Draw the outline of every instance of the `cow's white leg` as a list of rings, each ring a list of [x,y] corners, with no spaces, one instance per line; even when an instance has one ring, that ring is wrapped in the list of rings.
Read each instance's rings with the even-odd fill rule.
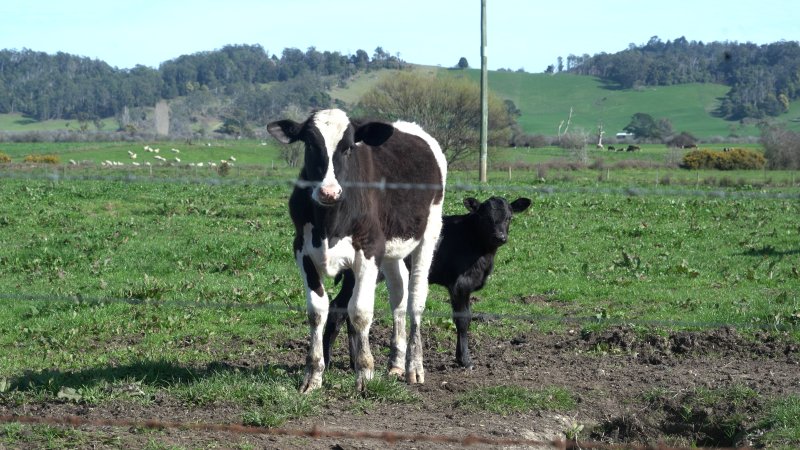
[[[378,267],[374,258],[367,259],[360,250],[356,255],[353,266],[356,282],[352,296],[348,306],[349,317],[356,333],[355,354],[356,386],[357,390],[364,390],[367,381],[373,378],[374,372],[374,362],[369,343],[369,332],[374,312],[374,298],[378,272]]]
[[[307,357],[304,381],[300,388],[301,393],[308,393],[322,386],[322,376],[325,367],[323,355],[322,337],[328,313],[329,305],[328,297],[324,289],[319,271],[313,263],[310,257],[298,252],[296,258],[305,285],[307,310],[310,329],[310,342]]]
[[[393,318],[393,330],[389,362],[389,374],[402,377],[405,371],[405,364],[407,340],[406,329],[406,316],[407,310],[409,273],[403,260],[395,259],[384,260],[382,267],[389,293],[389,301]]]
[[[412,265],[409,283],[409,295],[410,337],[406,359],[406,381],[411,384],[424,383],[423,350],[423,344],[421,334],[421,320],[425,307],[428,291],[428,276],[433,256],[442,226],[442,204],[431,206],[428,219],[428,225],[419,246],[412,253]]]

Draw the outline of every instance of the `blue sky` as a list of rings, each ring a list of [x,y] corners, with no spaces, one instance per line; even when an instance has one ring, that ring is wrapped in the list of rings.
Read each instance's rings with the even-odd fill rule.
[[[50,53],[63,52],[100,59],[121,69],[141,64],[157,68],[161,62],[186,54],[217,49],[229,44],[259,44],[272,55],[288,47],[353,54],[361,48],[371,55],[377,46],[411,63],[454,66],[463,55],[473,67],[480,67],[480,0],[402,0],[391,2],[379,0],[225,0],[154,1],[38,0],[5,0],[0,3],[0,49],[27,49]],[[540,72],[560,56],[618,52],[632,44],[642,45],[655,35],[665,41],[684,36],[689,40],[750,42],[764,44],[784,40],[800,40],[800,3],[796,0],[725,1],[679,0],[652,2],[622,0],[586,1],[487,0],[489,69],[506,68]]]

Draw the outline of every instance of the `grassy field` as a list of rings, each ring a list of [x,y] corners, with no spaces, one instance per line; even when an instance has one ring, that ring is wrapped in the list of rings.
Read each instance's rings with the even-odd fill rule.
[[[174,145],[186,162],[236,157],[244,171],[223,176],[214,171],[199,173],[173,167],[155,167],[153,176],[131,179],[129,171],[88,166],[2,169],[0,216],[0,397],[5,404],[64,401],[98,405],[113,401],[149,404],[161,395],[198,406],[234,403],[243,406],[242,424],[273,426],[320,413],[323,404],[354,398],[350,375],[336,370],[326,374],[326,394],[297,396],[298,375],[276,365],[245,373],[206,369],[219,361],[260,360],[265,353],[300,353],[295,345],[272,347],[263,343],[306,342],[304,294],[291,252],[292,232],[286,208],[293,169],[270,167],[278,149],[253,140],[209,147],[158,143],[162,154]],[[693,185],[697,173],[689,173],[684,187],[671,175],[678,193],[655,190],[656,170],[620,169],[603,181],[601,169],[551,169],[544,181],[536,170],[491,171],[489,185],[475,187],[472,172],[451,172],[445,213],[462,213],[464,196],[532,197],[533,207],[513,220],[510,241],[499,254],[490,289],[481,290],[474,312],[500,316],[498,320],[473,323],[474,336],[514,336],[522,330],[564,332],[568,327],[586,331],[624,324],[642,333],[734,327],[746,335],[764,333],[800,343],[800,206],[788,172],[768,172],[771,183],[756,183],[765,173],[730,175],[733,180],[751,175],[755,181],[720,185],[721,173],[702,172],[703,183]],[[575,407],[574,393],[543,386],[544,392],[508,387],[467,392],[460,401],[464,408],[512,414],[519,403],[566,412]],[[6,144],[0,149],[16,159],[39,151],[82,160],[124,159],[134,144]],[[433,286],[424,324],[428,333],[453,336],[446,291]],[[420,401],[398,382],[378,377],[370,387],[371,396],[357,401],[366,411],[370,402],[409,403]],[[556,148],[517,154],[509,156],[535,165],[562,156]],[[377,294],[376,319],[385,326],[391,323],[383,285]],[[663,161],[667,149],[653,146],[634,157]],[[797,442],[797,425],[790,421],[783,441]],[[797,397],[789,397],[784,407],[790,415],[797,413]],[[108,174],[110,179],[80,179],[82,174]],[[642,188],[638,194],[623,189],[608,191],[606,187]],[[0,436],[12,436],[16,431],[5,427]],[[775,198],[781,191],[795,197]],[[70,177],[50,177],[54,171]]]

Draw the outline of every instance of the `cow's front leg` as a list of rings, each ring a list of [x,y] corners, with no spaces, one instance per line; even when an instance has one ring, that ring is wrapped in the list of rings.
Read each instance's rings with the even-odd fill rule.
[[[374,362],[369,343],[369,334],[374,312],[374,296],[378,273],[378,267],[374,258],[365,258],[362,252],[358,252],[354,262],[353,269],[355,276],[355,287],[348,308],[349,317],[354,329],[355,338],[354,342],[356,381],[356,390],[363,391],[366,386],[366,382],[373,378],[374,372]]]
[[[298,253],[297,260],[305,286],[306,294],[307,311],[310,329],[310,342],[306,362],[305,377],[299,391],[303,393],[308,393],[322,386],[322,377],[325,367],[322,337],[327,318],[329,306],[329,301],[323,286],[320,273],[309,256]]]

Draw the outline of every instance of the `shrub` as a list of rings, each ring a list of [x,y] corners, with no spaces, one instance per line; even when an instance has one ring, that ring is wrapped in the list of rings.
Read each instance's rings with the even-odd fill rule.
[[[0,163],[9,163],[11,162],[11,158],[6,154],[2,152],[0,152]]]
[[[27,155],[24,159],[24,163],[33,163],[54,164],[60,164],[60,159],[58,155]]]
[[[773,169],[800,169],[800,133],[789,130],[782,127],[764,127],[762,130],[761,142],[765,149],[765,155],[769,162],[769,167]]]
[[[680,165],[681,168],[690,169],[746,170],[763,168],[766,163],[765,157],[759,152],[748,150],[735,148],[728,151],[716,151],[704,149],[692,151],[685,154]]]

